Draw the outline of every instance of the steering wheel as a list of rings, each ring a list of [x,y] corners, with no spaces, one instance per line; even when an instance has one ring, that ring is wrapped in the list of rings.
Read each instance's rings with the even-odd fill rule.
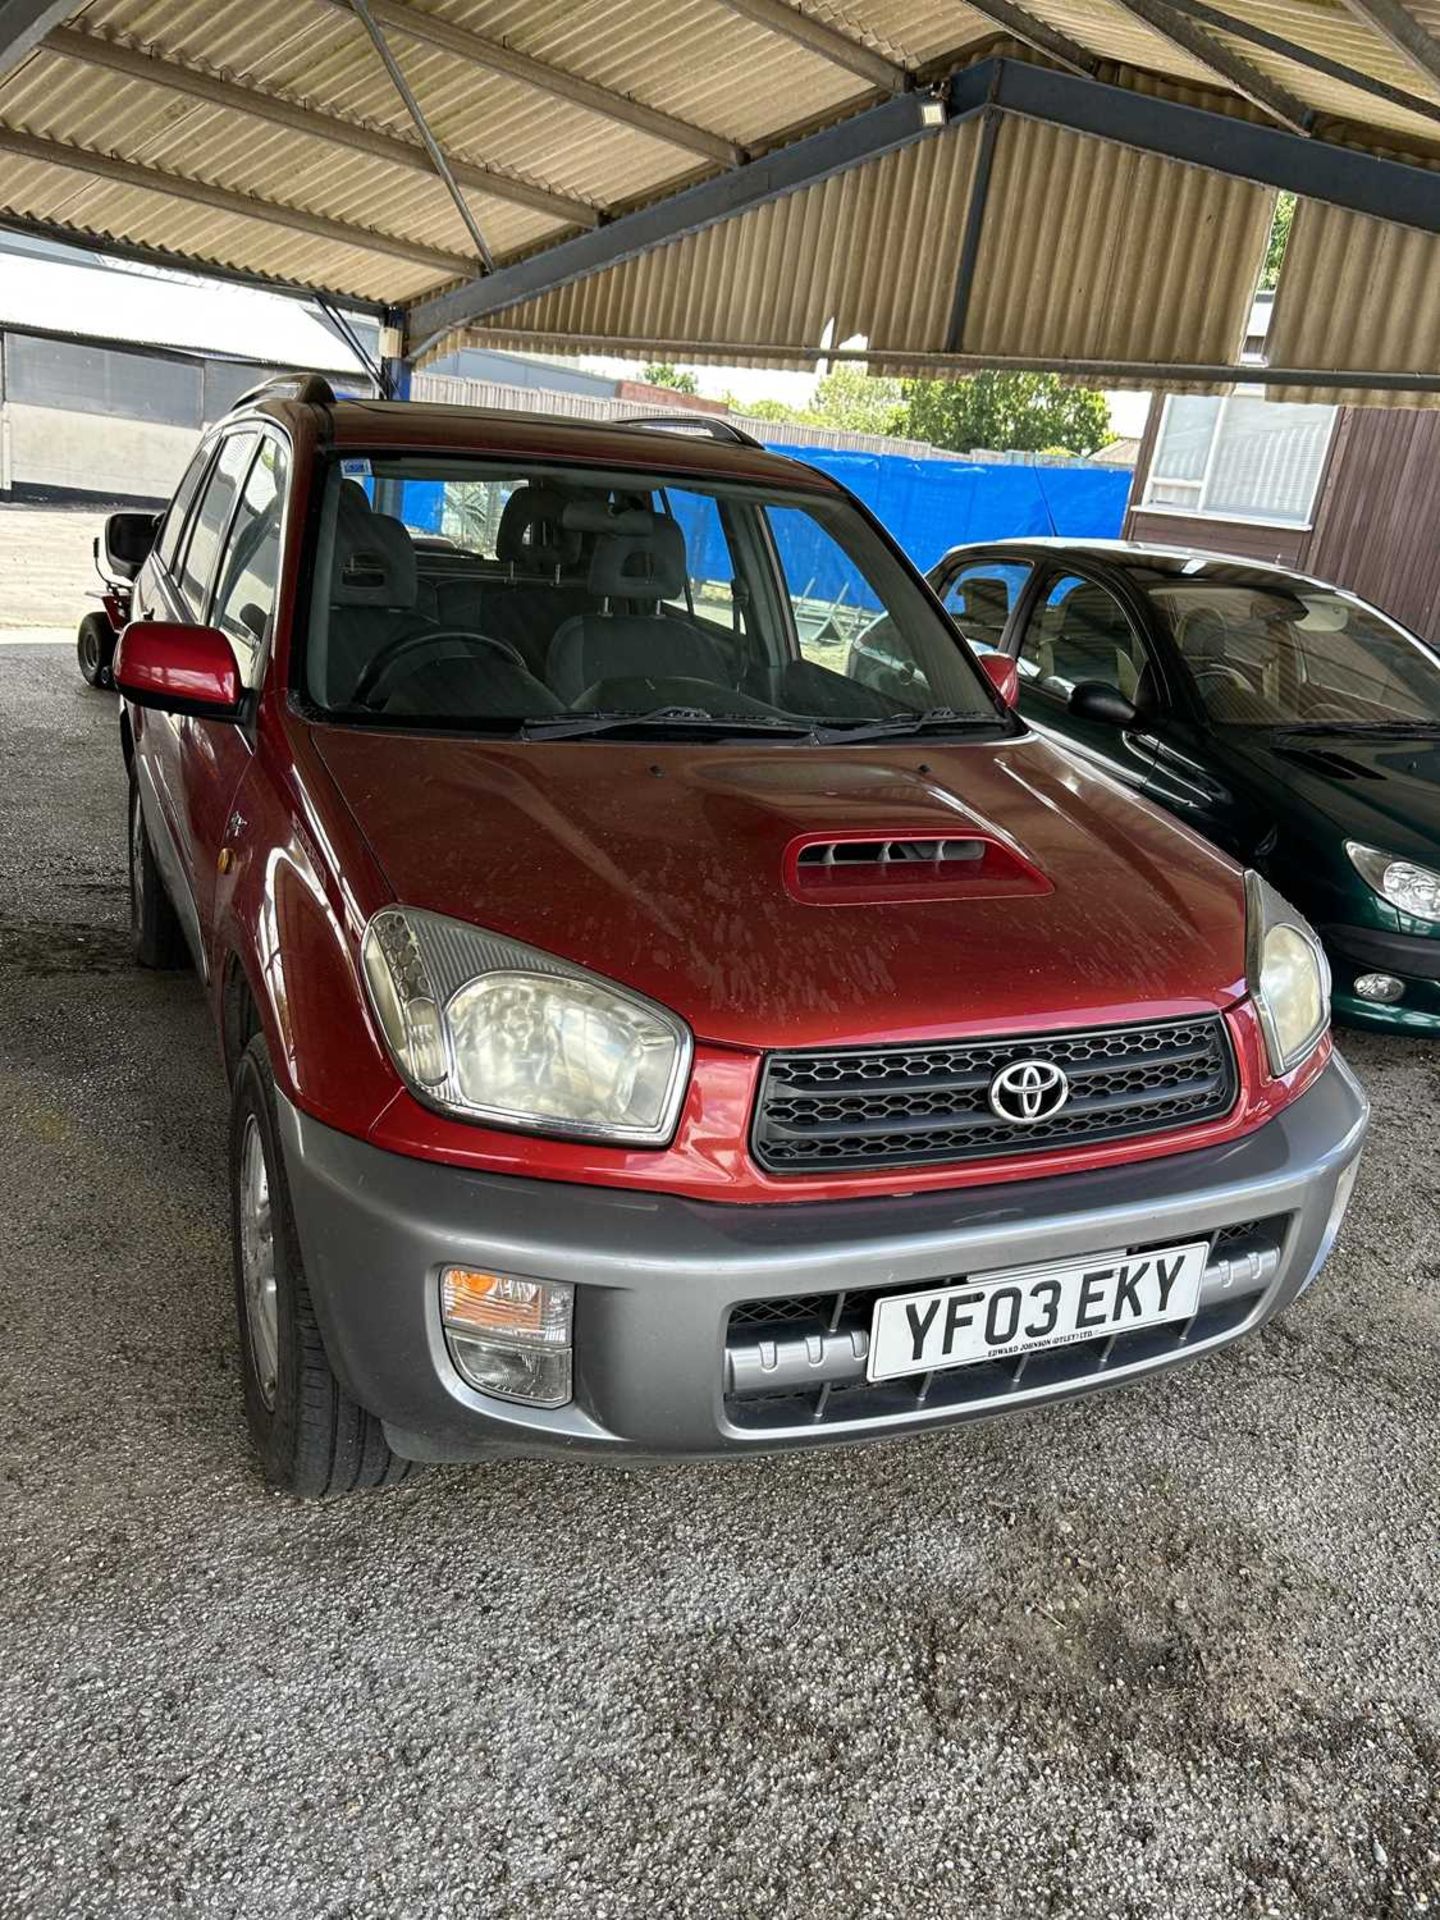
[[[411,676],[424,664],[433,664],[441,659],[464,659],[479,648],[501,655],[512,666],[528,674],[529,670],[519,650],[507,642],[461,628],[434,628],[402,636],[384,645],[368,662],[358,678],[351,695],[352,703],[372,705],[395,690],[393,684]]]
[[[1242,670],[1228,663],[1213,662],[1192,667],[1192,672],[1197,683],[1209,679],[1218,680],[1235,687],[1244,693],[1253,695],[1255,690],[1248,677]]]

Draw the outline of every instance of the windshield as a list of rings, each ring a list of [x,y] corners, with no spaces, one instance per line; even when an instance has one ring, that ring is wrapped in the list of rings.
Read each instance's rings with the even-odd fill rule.
[[[510,731],[528,739],[645,729],[798,733],[829,739],[925,728],[1005,727],[1010,724],[948,624],[874,529],[847,501],[745,485],[558,467],[519,467],[469,458],[401,455],[332,464],[322,500],[310,621],[299,674],[305,694],[326,716],[356,723],[405,721],[457,730]]]
[[[1440,664],[1433,653],[1401,628],[1336,591],[1302,581],[1255,584],[1196,580],[1150,588],[1150,597],[1165,617],[1195,688],[1212,722],[1226,726],[1270,728],[1362,729],[1440,724]]]

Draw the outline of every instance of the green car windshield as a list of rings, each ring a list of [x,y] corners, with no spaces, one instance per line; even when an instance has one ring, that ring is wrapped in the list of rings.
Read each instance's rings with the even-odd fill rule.
[[[505,463],[463,455],[376,455],[331,465],[316,534],[313,596],[299,670],[300,691],[321,715],[350,724],[392,723],[553,739],[632,730],[797,734],[837,741],[910,730],[1006,730],[1014,724],[943,614],[869,521],[842,497],[702,477]],[[881,632],[884,657],[857,641]]]
[[[1274,729],[1365,730],[1399,726],[1440,726],[1440,659],[1425,645],[1374,610],[1337,591],[1303,581],[1242,584],[1229,580],[1190,579],[1151,586],[1148,594],[1165,619],[1195,689],[1212,723],[1224,726]]]

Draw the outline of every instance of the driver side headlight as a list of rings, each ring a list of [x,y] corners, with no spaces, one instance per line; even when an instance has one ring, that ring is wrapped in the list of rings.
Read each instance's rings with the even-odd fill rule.
[[[1440,872],[1410,859],[1394,856],[1354,841],[1346,841],[1345,850],[1352,864],[1367,883],[1379,896],[1402,912],[1416,918],[1440,923]]]
[[[675,1014],[563,960],[474,926],[419,909],[389,907],[372,917],[362,942],[362,962],[374,1010],[397,1069],[419,1099],[457,1117],[503,1126],[629,1145],[664,1145],[674,1133],[693,1051],[690,1030]]]
[[[1247,971],[1249,987],[1260,1017],[1272,1072],[1279,1077],[1292,1071],[1310,1057],[1330,1025],[1330,969],[1317,935],[1305,919],[1254,870],[1245,874],[1247,902]]]

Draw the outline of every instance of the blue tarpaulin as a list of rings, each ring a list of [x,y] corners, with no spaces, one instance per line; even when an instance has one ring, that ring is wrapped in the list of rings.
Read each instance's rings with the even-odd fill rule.
[[[1118,538],[1133,476],[1129,469],[1026,466],[929,459],[787,445],[777,439],[769,448],[830,473],[862,498],[917,565],[926,570],[950,547],[970,542],[1028,535],[1053,535],[1080,538]]]

